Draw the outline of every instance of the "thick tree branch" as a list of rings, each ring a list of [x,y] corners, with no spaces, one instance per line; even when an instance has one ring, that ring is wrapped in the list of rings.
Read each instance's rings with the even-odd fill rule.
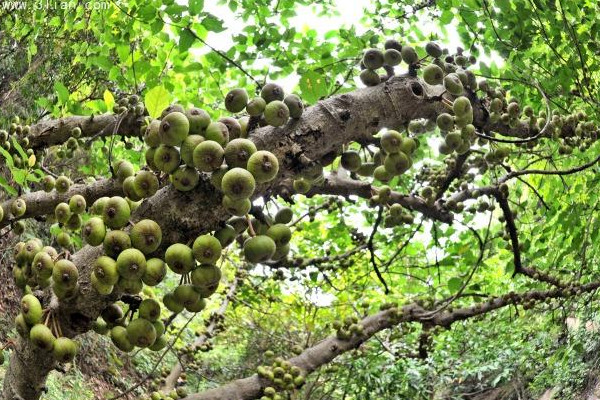
[[[354,335],[350,340],[341,340],[334,336],[329,337],[309,348],[299,355],[288,360],[291,364],[300,368],[307,374],[330,362],[340,355],[346,352],[356,348],[379,332],[405,322],[423,322],[431,326],[440,326],[448,328],[455,322],[482,315],[509,305],[575,295],[577,291],[581,293],[594,291],[600,287],[600,282],[594,282],[574,287],[570,290],[553,289],[546,291],[531,291],[520,294],[493,298],[484,303],[457,309],[451,312],[445,311],[430,317],[429,311],[414,303],[403,307],[399,309],[394,307],[365,318],[360,321],[364,332],[360,335]],[[183,400],[247,400],[258,399],[263,393],[264,388],[272,384],[256,375],[253,376],[237,380],[216,388],[188,396]]]
[[[89,184],[80,184],[74,185],[65,193],[61,194],[54,190],[48,193],[43,191],[32,192],[19,197],[25,201],[27,206],[25,214],[19,218],[11,217],[5,217],[0,223],[0,229],[19,219],[31,218],[54,213],[55,206],[61,202],[68,202],[71,196],[78,194],[82,195],[86,200],[87,204],[90,205],[100,197],[109,196],[123,195],[122,185],[117,180],[111,179],[102,179]],[[3,202],[1,205],[7,214],[13,199]]]

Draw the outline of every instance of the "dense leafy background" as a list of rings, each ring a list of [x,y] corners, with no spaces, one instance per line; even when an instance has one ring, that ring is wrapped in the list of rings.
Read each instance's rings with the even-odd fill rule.
[[[219,1],[217,6],[204,1],[132,0],[108,3],[105,9],[90,10],[81,5],[69,10],[0,11],[0,115],[5,121],[15,113],[32,123],[42,117],[105,113],[119,95],[136,93],[144,96],[151,114],[171,102],[203,107],[216,115],[223,110],[223,96],[233,85],[256,91],[256,82],[281,81],[311,104],[329,95],[355,89],[360,52],[391,37],[419,46],[434,38],[453,48],[460,45],[479,58],[478,74],[506,88],[510,94],[539,110],[545,107],[533,82],[538,81],[556,109],[570,110],[578,107],[597,117],[600,23],[597,3],[592,0],[498,0],[379,1],[364,5],[363,17],[352,25],[327,25],[346,4],[340,1],[248,0]],[[237,301],[226,311],[226,331],[215,339],[213,351],[199,354],[201,369],[188,372],[189,390],[201,389],[251,373],[269,348],[281,356],[290,356],[290,344],[311,345],[332,332],[332,320],[374,311],[387,301],[439,300],[449,297],[465,284],[467,288],[452,306],[457,307],[505,293],[545,287],[523,277],[512,278],[512,252],[507,249],[497,211],[465,215],[452,227],[417,218],[413,224],[378,231],[374,238],[385,278],[392,291],[385,296],[364,251],[342,261],[287,273],[278,280],[268,268],[252,271],[252,284],[240,288]],[[595,380],[598,332],[567,329],[567,316],[590,322],[597,319],[597,299],[591,294],[575,299],[556,301],[529,309],[508,308],[469,322],[456,323],[450,331],[425,332],[421,325],[405,325],[386,332],[316,373],[306,387],[307,399],[461,398],[494,387],[531,399],[554,387],[562,398],[574,398]],[[525,183],[511,186],[513,205],[519,213],[519,229],[525,245],[524,261],[540,270],[586,282],[598,277],[598,173],[593,169],[573,177],[526,177],[546,203],[547,209]],[[345,253],[359,245],[355,235],[369,236],[377,211],[358,201],[336,205],[301,220],[293,242],[293,255],[307,259]],[[86,380],[81,374],[99,366],[104,380],[124,389],[153,367],[154,356],[141,353],[128,359],[89,334],[82,340],[96,354],[75,364],[66,379],[55,373],[49,382],[48,399],[63,399],[65,384],[80,398],[91,398],[102,382]],[[68,160],[50,160],[48,166],[80,178],[109,174],[102,140]],[[0,181],[7,192],[38,179],[39,172],[10,167],[10,173]],[[139,164],[142,143],[135,138],[118,141],[114,155]],[[582,164],[599,151],[596,143],[588,152],[554,158],[562,169]],[[300,197],[293,208],[299,216],[321,208],[326,199]],[[509,163],[519,169],[533,161],[530,155],[514,153]],[[190,340],[203,323],[200,317],[184,333],[182,344]],[[295,19],[298,10],[307,10],[315,16],[300,26]],[[437,152],[426,148],[419,158],[439,158]],[[406,191],[418,190],[410,178],[402,182]],[[171,353],[160,366],[168,369],[175,359]],[[549,161],[543,157],[532,166],[546,168]],[[475,182],[485,186],[489,178],[475,177]],[[557,149],[550,144],[544,154],[555,154]],[[482,250],[475,232],[486,240]],[[232,253],[227,264],[240,263]],[[175,326],[183,326],[186,317],[179,317]],[[210,308],[218,308],[219,300],[215,297]]]

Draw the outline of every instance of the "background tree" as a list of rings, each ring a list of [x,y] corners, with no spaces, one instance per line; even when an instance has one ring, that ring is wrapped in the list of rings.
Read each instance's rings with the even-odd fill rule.
[[[380,2],[366,6],[360,24],[334,27],[323,35],[309,26],[297,30],[293,18],[305,10],[333,19],[340,3],[296,1],[230,1],[217,6],[191,1],[131,1],[20,9],[8,1],[2,3],[0,98],[2,102],[0,223],[4,283],[2,305],[14,330],[1,333],[9,359],[3,379],[3,399],[32,399],[53,395],[48,379],[54,369],[69,374],[100,369],[107,373],[96,383],[97,397],[217,399],[298,398],[473,398],[478,395],[532,397],[549,390],[564,399],[595,387],[597,258],[597,100],[597,5],[552,1]],[[219,48],[210,41],[226,37],[229,48]],[[585,330],[568,331],[565,326],[583,322]]]

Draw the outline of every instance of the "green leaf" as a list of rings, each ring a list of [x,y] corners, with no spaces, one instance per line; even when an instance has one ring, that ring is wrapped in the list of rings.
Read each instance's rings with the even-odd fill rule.
[[[17,190],[10,186],[4,177],[0,176],[0,185],[8,194],[12,196],[16,196],[18,194]]]
[[[63,104],[67,102],[69,97],[69,91],[65,85],[58,81],[54,83],[54,88],[57,94],[59,103]]]
[[[158,86],[149,90],[146,94],[144,98],[144,102],[149,114],[151,118],[157,118],[166,107],[170,105],[171,99],[171,94],[162,86]]]
[[[225,29],[223,26],[223,21],[222,21],[216,17],[211,14],[208,14],[208,16],[202,20],[202,24],[208,31],[212,31],[218,33],[224,31]]]
[[[301,79],[299,84],[301,92],[301,97],[306,101],[311,104],[316,102],[322,97],[327,96],[328,92],[326,84],[322,74],[320,74],[314,71],[310,71],[302,75]]]
[[[200,13],[203,9],[204,5],[204,0],[190,0],[189,2],[188,9],[190,14],[192,15],[196,15]]]
[[[458,292],[463,285],[463,282],[461,278],[458,277],[454,277],[449,279],[448,283],[448,287],[451,293],[455,293]]]
[[[182,53],[186,51],[191,47],[195,40],[195,39],[194,35],[187,29],[185,29],[181,31],[179,39],[179,49]]]
[[[112,110],[115,104],[115,100],[113,95],[112,94],[109,90],[105,90],[103,95],[104,101],[108,110]]]

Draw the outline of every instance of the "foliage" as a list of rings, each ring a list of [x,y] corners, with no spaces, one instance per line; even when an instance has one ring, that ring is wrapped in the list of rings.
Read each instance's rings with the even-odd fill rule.
[[[224,283],[203,312],[177,315],[168,331],[176,355],[143,351],[131,357],[139,371],[155,379],[142,385],[139,394],[159,388],[177,360],[185,356],[190,366],[180,384],[195,393],[254,374],[258,366],[270,365],[269,351],[285,359],[295,357],[294,345],[305,351],[336,332],[335,321],[371,316],[390,305],[417,304],[427,310],[452,310],[484,307],[489,300],[532,291],[565,290],[564,296],[516,304],[443,327],[414,322],[389,328],[310,375],[298,398],[366,399],[371,398],[463,398],[470,392],[513,387],[533,398],[555,387],[560,398],[575,398],[591,384],[597,365],[597,331],[567,329],[566,317],[597,322],[595,292],[568,292],[577,286],[596,282],[598,274],[599,207],[597,165],[567,174],[526,174],[510,181],[509,205],[517,220],[520,261],[536,273],[525,274],[517,264],[505,214],[497,197],[467,198],[450,225],[409,209],[411,221],[387,225],[379,204],[362,196],[294,196],[294,203],[287,204],[288,197],[267,196],[254,202],[271,216],[284,205],[292,207],[294,232],[287,264],[247,266],[238,250],[227,249],[220,264]],[[542,118],[548,107],[564,116],[582,111],[597,131],[600,25],[595,1],[531,0],[402,1],[380,0],[366,6],[359,24],[332,27],[324,32],[316,26],[339,13],[340,2],[295,0],[268,1],[228,0],[214,6],[202,1],[128,0],[93,9],[80,4],[71,9],[1,10],[0,75],[8,79],[0,85],[1,125],[8,127],[16,114],[24,125],[75,115],[98,116],[119,111],[120,101],[139,95],[150,119],[158,118],[171,103],[204,108],[214,120],[225,112],[224,97],[233,86],[246,89],[252,99],[265,82],[280,81],[309,105],[358,88],[362,52],[371,47],[382,47],[386,39],[395,38],[416,47],[419,58],[426,58],[425,44],[434,39],[453,50],[458,46],[479,59],[470,70]],[[146,166],[144,136],[138,131],[81,139],[73,150],[61,145],[29,152],[23,143],[12,138],[9,151],[0,146],[0,200],[40,190],[44,175],[68,175],[73,182],[90,184],[113,175],[116,159],[132,162],[135,174]],[[489,169],[463,172],[463,180],[450,188],[450,194],[500,185],[501,176],[523,170],[568,171],[590,163],[600,152],[597,137],[574,144],[560,135],[535,142],[535,148],[513,145],[506,160]],[[404,196],[418,197],[431,181],[428,171],[448,172],[453,165],[439,149],[445,138],[437,128],[418,135],[421,146],[413,153],[414,166],[387,185]],[[93,397],[81,373],[75,368],[66,375],[50,374],[46,399]],[[190,356],[190,348],[227,298],[232,298],[217,334]],[[183,282],[170,274],[159,287],[144,290],[143,297],[161,299]],[[343,151],[358,151],[365,160],[372,160],[373,146],[346,142]],[[493,140],[473,147],[483,155],[506,148]],[[295,22],[300,12],[308,8],[316,20],[299,28]],[[47,229],[55,239],[64,227],[41,220],[39,229]],[[325,169],[326,174],[341,170],[346,178],[359,176],[343,169],[338,159]],[[233,297],[225,293],[241,269],[245,273]],[[76,236],[72,250],[79,250],[84,242]],[[445,208],[450,196],[435,200]],[[33,238],[29,228],[21,240]],[[117,364],[128,357],[118,352]],[[162,319],[171,316],[163,306]]]

